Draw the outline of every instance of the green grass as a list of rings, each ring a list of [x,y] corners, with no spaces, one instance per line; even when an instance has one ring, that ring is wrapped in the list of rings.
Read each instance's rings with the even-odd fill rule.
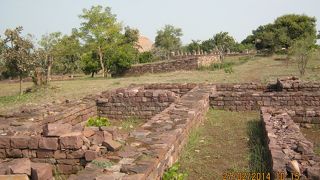
[[[179,162],[180,162],[182,171],[188,174],[188,179],[222,179],[223,173],[230,172],[269,172],[267,151],[264,145],[262,130],[258,112],[235,112],[216,110],[211,109],[207,114],[205,123],[198,128],[192,130],[189,136],[188,142],[182,151]]]
[[[213,83],[231,83],[252,82],[265,83],[272,81],[281,76],[299,76],[298,68],[296,63],[292,62],[287,63],[283,61],[277,61],[273,59],[276,57],[257,57],[247,60],[242,60],[236,57],[227,57],[224,62],[231,62],[235,61],[236,65],[232,66],[233,73],[225,73],[224,69],[212,71],[208,70],[200,71],[181,71],[156,74],[147,74],[137,77],[109,78],[106,79],[101,77],[91,78],[88,76],[73,80],[61,81],[52,81],[50,87],[42,89],[18,99],[19,89],[19,83],[9,83],[6,81],[0,82],[0,113],[12,109],[16,108],[27,103],[40,104],[56,100],[73,99],[78,99],[87,95],[101,92],[107,90],[121,87],[125,87],[133,83],[139,84],[142,83],[183,83],[187,82],[200,83],[204,82]],[[317,59],[314,59],[309,63],[306,75],[302,78],[303,80],[320,81],[320,69],[313,68],[320,66],[320,60],[318,56]],[[23,89],[33,86],[31,82],[23,83]]]
[[[141,119],[135,117],[132,117],[128,118],[124,120],[121,121],[120,125],[121,129],[128,132],[132,130],[136,127],[143,122]]]

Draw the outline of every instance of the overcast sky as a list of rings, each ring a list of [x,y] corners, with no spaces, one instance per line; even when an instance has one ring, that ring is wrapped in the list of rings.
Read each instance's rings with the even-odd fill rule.
[[[319,22],[317,24],[317,29],[320,29],[320,0],[216,0],[0,0],[0,34],[4,33],[5,29],[9,28],[13,28],[20,25],[24,27],[24,33],[29,33],[34,35],[39,39],[43,34],[58,31],[65,33],[70,33],[73,27],[79,27],[80,23],[78,15],[82,13],[82,8],[89,8],[93,5],[111,6],[113,13],[117,14],[118,20],[124,24],[133,27],[138,28],[142,34],[148,37],[153,41],[157,31],[166,24],[170,24],[182,28],[184,34],[182,38],[183,42],[187,43],[193,40],[204,40],[209,38],[221,31],[227,31],[239,41],[243,40],[244,38],[260,25],[266,24],[274,21],[275,17],[290,13],[306,14],[317,18]]]

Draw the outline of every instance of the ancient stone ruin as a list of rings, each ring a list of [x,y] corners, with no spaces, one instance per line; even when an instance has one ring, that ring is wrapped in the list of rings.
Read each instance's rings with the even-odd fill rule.
[[[202,122],[206,113],[209,108],[231,110],[235,111],[260,110],[271,159],[271,168],[274,177],[280,172],[289,177],[297,175],[305,179],[313,179],[320,178],[320,158],[312,150],[312,143],[305,138],[300,131],[299,125],[320,124],[320,84],[302,82],[295,78],[279,79],[276,83],[266,86],[252,83],[242,84],[152,84],[132,85],[127,88],[121,88],[86,97],[78,101],[58,102],[31,108],[23,108],[18,111],[0,116],[1,127],[0,138],[0,174],[7,176],[13,176],[18,175],[25,178],[38,179],[52,179],[52,172],[55,171],[61,174],[69,175],[69,179],[160,179],[165,170],[177,161],[181,150],[187,141],[189,132]],[[106,117],[116,122],[132,117],[140,119],[144,122],[129,132],[121,131],[116,125],[97,127],[89,127],[85,125],[89,118],[95,116]]]

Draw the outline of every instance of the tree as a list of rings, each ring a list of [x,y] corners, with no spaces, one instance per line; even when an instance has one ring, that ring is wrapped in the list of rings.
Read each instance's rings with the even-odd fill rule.
[[[301,76],[303,76],[305,73],[308,62],[313,56],[315,51],[316,51],[315,44],[316,41],[315,41],[314,37],[309,37],[303,38],[296,40],[290,48],[289,51],[289,55],[293,57],[293,59],[297,61],[299,71]]]
[[[192,40],[192,42],[186,46],[187,51],[192,53],[195,52],[199,51],[201,48],[201,41],[199,40]]]
[[[73,76],[74,71],[78,68],[77,64],[81,57],[81,49],[80,42],[77,36],[77,33],[74,29],[74,32],[70,35],[64,35],[60,40],[55,46],[56,54],[59,64],[62,66],[62,70],[64,74],[69,73],[71,73],[72,78]]]
[[[3,54],[3,57],[5,61],[6,68],[9,73],[10,77],[19,77],[20,87],[20,94],[22,94],[22,79],[28,75],[34,66],[35,62],[34,51],[34,46],[31,40],[27,38],[21,37],[21,33],[23,29],[22,27],[18,27],[14,29],[8,29],[4,32],[6,37],[4,41],[5,46]]]
[[[62,34],[59,32],[52,32],[54,33],[47,34],[42,36],[41,40],[39,41],[39,45],[40,45],[45,56],[45,61],[44,63],[46,75],[46,83],[49,83],[51,79],[52,67],[56,59],[57,53],[56,46],[59,42]]]
[[[126,27],[125,28],[124,39],[125,37],[124,43],[130,44],[134,44],[132,45],[136,46],[139,38],[139,30],[137,29],[131,28],[128,26]]]
[[[165,49],[168,52],[174,51],[179,49],[181,46],[181,41],[180,37],[182,36],[182,30],[171,25],[165,25],[165,27],[157,32],[157,35],[155,39],[155,45],[156,47]]]
[[[300,39],[303,37],[309,37],[315,39],[316,37],[316,18],[304,15],[288,14],[290,15],[285,15],[277,18],[274,22],[266,25],[260,26],[249,35],[243,42],[246,43],[254,42],[257,50],[266,50],[271,53],[281,50],[283,48],[287,49],[291,47],[296,40]]]
[[[91,77],[94,77],[94,74],[99,73],[97,72],[101,70],[101,66],[99,65],[99,61],[97,57],[96,57],[97,55],[93,52],[85,52],[87,53],[83,53],[81,57],[81,69],[86,75],[91,74]]]
[[[204,51],[209,53],[214,49],[215,45],[213,39],[209,39],[204,41],[201,43],[201,49]]]
[[[219,52],[221,60],[225,59],[224,58],[224,54],[228,52],[236,43],[233,37],[228,34],[228,32],[222,32],[215,34],[212,40],[213,40],[213,42],[215,49]]]
[[[80,28],[81,32],[80,32],[82,40],[85,42],[87,47],[91,50],[97,53],[101,68],[103,73],[103,77],[106,77],[107,71],[108,73],[107,64],[108,64],[106,56],[107,56],[106,52],[111,50],[112,47],[114,47],[114,44],[117,44],[121,35],[120,33],[122,28],[120,23],[118,23],[115,15],[111,13],[111,9],[108,7],[104,8],[104,10],[102,6],[93,6],[90,10],[84,9],[83,14],[79,16],[83,21]]]

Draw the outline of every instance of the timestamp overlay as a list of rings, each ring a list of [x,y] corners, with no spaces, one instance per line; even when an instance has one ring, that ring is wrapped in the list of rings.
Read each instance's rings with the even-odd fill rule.
[[[224,174],[223,172],[222,179],[225,180],[291,180],[300,180],[300,176],[299,173],[294,173],[288,176],[283,172],[277,172],[276,171],[274,179],[271,174],[272,173],[266,172],[225,172]]]

